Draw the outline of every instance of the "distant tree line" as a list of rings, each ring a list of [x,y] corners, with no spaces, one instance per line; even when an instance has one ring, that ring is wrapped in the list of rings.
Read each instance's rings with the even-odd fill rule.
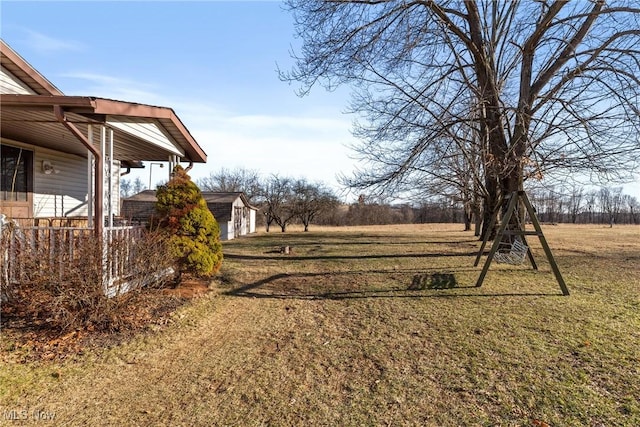
[[[379,197],[363,194],[353,203],[343,203],[330,188],[323,183],[311,182],[304,178],[296,178],[271,175],[266,178],[256,171],[242,168],[230,169],[222,168],[195,182],[204,191],[231,192],[243,192],[251,204],[260,210],[256,221],[268,231],[275,227],[284,232],[290,224],[302,224],[306,232],[311,224],[337,226],[425,223],[462,223],[465,230],[471,230],[473,221],[480,217],[474,214],[474,208],[463,198],[455,197],[445,191],[439,195],[435,192],[426,192],[423,198],[416,197],[409,203],[391,203]],[[541,222],[553,223],[640,224],[640,202],[634,197],[624,193],[622,187],[602,187],[595,189],[587,189],[583,186],[559,187],[531,188],[527,192]],[[142,184],[122,181],[121,188],[139,190],[145,189]],[[475,234],[480,236],[480,227],[476,222]]]
[[[640,224],[640,202],[634,197],[623,193],[622,187],[600,187],[599,189],[587,190],[580,186],[567,189],[560,189],[552,188],[529,191],[529,197],[536,208],[539,219],[544,222],[559,223],[567,223],[624,224]]]
[[[640,225],[640,201],[635,197],[624,193],[622,187],[603,187],[588,190],[580,185],[569,188],[541,188],[528,190],[527,194],[537,214],[539,221],[547,223],[598,224],[627,224]],[[384,224],[397,223],[429,223],[436,222],[465,223],[465,230],[470,230],[470,222],[471,216],[467,206],[458,199],[447,196],[437,196],[424,201],[410,204],[392,205],[367,202],[362,196],[358,203],[347,206],[342,214],[332,218],[334,225]],[[480,228],[476,228],[476,235],[479,235]]]

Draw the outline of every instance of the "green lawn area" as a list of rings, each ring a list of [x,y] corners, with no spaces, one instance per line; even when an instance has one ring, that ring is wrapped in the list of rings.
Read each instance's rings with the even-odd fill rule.
[[[3,368],[0,374],[0,424],[20,425],[6,420],[6,414],[26,414],[27,421],[36,423],[34,413],[55,414],[55,425],[239,425],[243,426],[282,425],[407,425],[640,426],[640,226],[542,226],[571,294],[563,297],[536,238],[529,237],[539,267],[493,265],[480,289],[475,287],[485,256],[477,268],[473,265],[480,242],[458,224],[371,227],[316,228],[306,234],[300,231],[263,233],[224,243],[225,262],[211,292],[176,311],[170,323],[110,349],[95,349],[65,361],[24,361],[19,345],[2,338]],[[278,251],[285,244],[293,249],[288,255]]]

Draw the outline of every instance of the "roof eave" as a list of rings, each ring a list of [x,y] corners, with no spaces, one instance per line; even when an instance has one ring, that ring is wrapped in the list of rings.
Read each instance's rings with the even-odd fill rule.
[[[38,85],[47,92],[52,95],[64,95],[61,91],[41,74],[7,44],[0,38],[0,51],[3,55]],[[39,92],[40,87],[32,87],[31,89],[37,92]]]
[[[101,98],[81,96],[47,95],[35,95],[5,94],[0,97],[0,106],[8,106],[30,108],[41,108],[48,109],[54,106],[60,106],[66,111],[81,114],[92,114],[146,118],[169,121],[184,141],[176,141],[186,153],[187,159],[196,163],[206,163],[207,155],[202,149],[179,118],[171,108],[155,106]]]

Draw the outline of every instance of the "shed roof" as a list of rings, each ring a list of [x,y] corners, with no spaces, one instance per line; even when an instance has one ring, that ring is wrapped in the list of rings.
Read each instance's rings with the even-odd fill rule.
[[[206,202],[208,207],[218,222],[225,221],[230,221],[232,217],[233,202],[241,198],[245,206],[250,209],[257,209],[249,204],[243,192],[214,192],[206,191],[201,193]],[[145,190],[123,200],[123,216],[135,219],[139,219],[151,216],[155,211],[155,204],[157,199],[155,190]]]
[[[207,203],[233,203],[236,199],[241,198],[244,205],[252,209],[258,209],[252,206],[251,206],[244,192],[223,192],[203,191],[202,194],[203,197]]]
[[[157,202],[156,191],[154,190],[144,190],[140,192],[125,199],[122,200],[138,201],[143,202],[153,202],[153,203]]]

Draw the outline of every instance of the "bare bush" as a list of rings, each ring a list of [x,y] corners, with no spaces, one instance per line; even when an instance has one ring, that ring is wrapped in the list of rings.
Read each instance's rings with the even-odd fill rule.
[[[43,258],[41,250],[24,251],[21,255],[22,270],[28,272],[19,283],[14,283],[12,287],[12,297],[7,303],[21,306],[23,312],[27,312],[33,320],[46,322],[48,327],[64,331],[85,328],[109,331],[117,331],[126,325],[128,313],[128,301],[132,292],[136,292],[145,287],[162,287],[173,281],[172,268],[173,263],[166,251],[166,237],[156,232],[150,232],[135,240],[127,242],[122,239],[114,239],[106,246],[92,236],[84,236],[76,241],[74,251],[56,253],[55,259]],[[126,270],[118,271],[125,263],[126,256]],[[119,276],[113,273],[124,273]]]

